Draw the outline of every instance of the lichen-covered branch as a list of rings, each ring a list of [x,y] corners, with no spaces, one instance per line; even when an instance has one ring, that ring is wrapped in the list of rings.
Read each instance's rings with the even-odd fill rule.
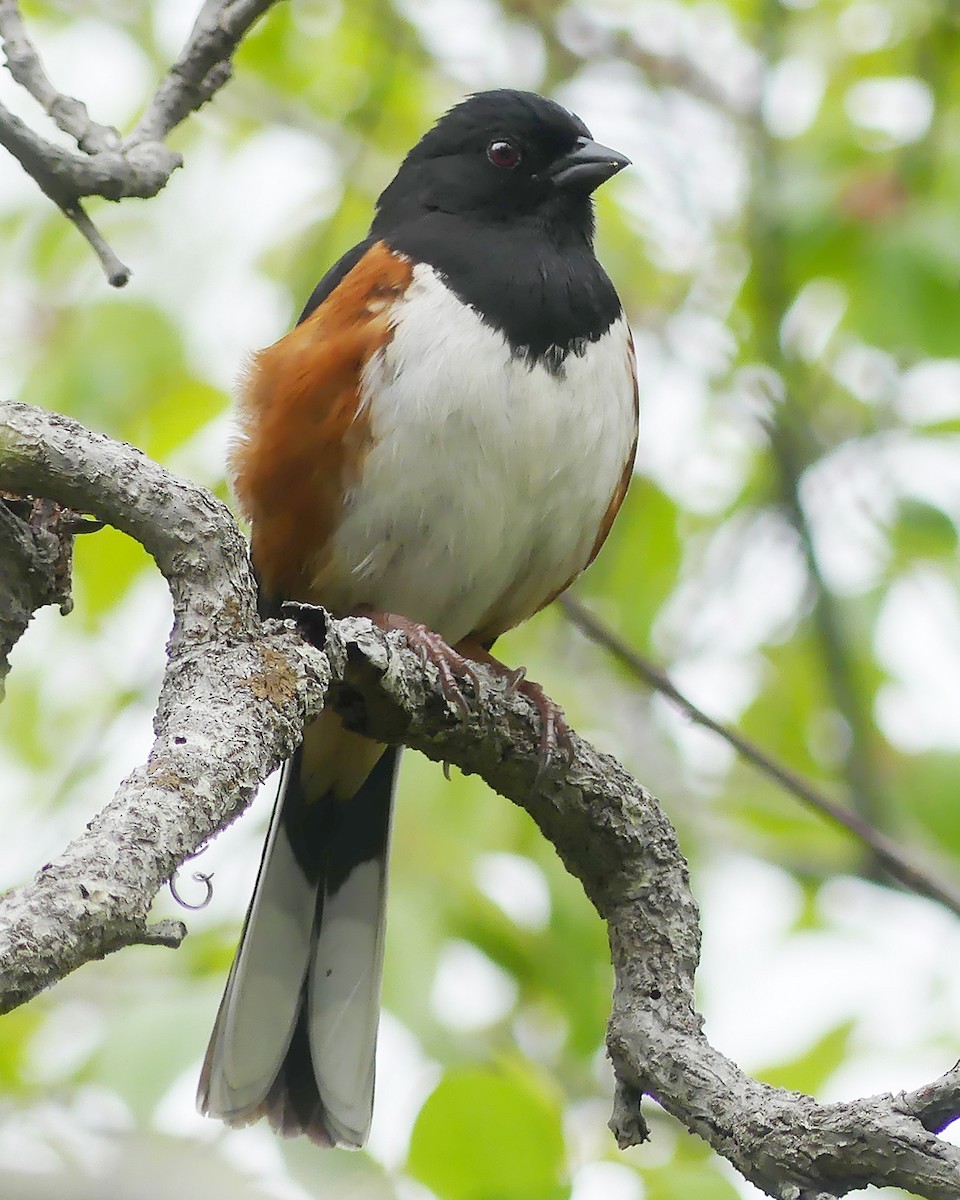
[[[960,1149],[934,1135],[960,1113],[960,1068],[918,1091],[829,1105],[753,1081],[705,1040],[693,999],[699,951],[698,914],[674,831],[655,798],[613,760],[573,735],[573,759],[539,771],[539,732],[534,708],[480,668],[478,695],[466,681],[467,714],[446,701],[433,669],[395,633],[385,633],[363,618],[334,619],[321,612],[300,615],[308,642],[290,621],[259,624],[242,540],[226,509],[202,490],[176,479],[139,454],[61,418],[15,405],[0,406],[0,488],[48,496],[124,529],[150,549],[171,585],[177,620],[148,763],[123,782],[110,804],[54,863],[0,901],[0,1008],[12,1008],[82,963],[133,941],[176,942],[183,932],[174,924],[148,925],[151,899],[171,872],[245,805],[256,785],[293,746],[304,720],[328,702],[353,726],[386,742],[403,743],[476,774],[530,813],[608,925],[616,982],[607,1040],[619,1084],[612,1127],[623,1147],[645,1139],[640,1099],[650,1095],[768,1194],[781,1200],[829,1200],[871,1183],[901,1187],[932,1200],[955,1200],[960,1193]]]
[[[242,536],[226,508],[207,491],[176,479],[130,446],[111,441],[53,413],[8,403],[0,406],[0,490],[54,498],[80,512],[92,512],[138,540],[151,553],[170,584],[176,617],[155,725],[156,740],[147,763],[122,783],[113,800],[59,859],[43,868],[32,883],[7,895],[0,913],[0,1010],[13,1007],[83,963],[130,942],[156,938],[145,923],[154,895],[178,865],[247,804],[265,775],[293,750],[306,714],[321,708],[326,677],[324,660],[288,628],[265,636],[256,612],[254,585]]]

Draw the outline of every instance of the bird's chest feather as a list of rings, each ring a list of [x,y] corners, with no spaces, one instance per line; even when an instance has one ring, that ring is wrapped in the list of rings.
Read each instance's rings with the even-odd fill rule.
[[[420,265],[392,315],[392,339],[365,365],[361,409],[369,423],[370,441],[360,477],[344,498],[343,515],[334,538],[331,607],[347,609],[365,604],[420,620],[453,641],[475,632],[495,634],[527,617],[585,566],[634,444],[636,417],[627,325],[622,317],[579,355],[569,352],[559,370],[528,364],[513,354],[504,338],[450,292],[430,267]]]

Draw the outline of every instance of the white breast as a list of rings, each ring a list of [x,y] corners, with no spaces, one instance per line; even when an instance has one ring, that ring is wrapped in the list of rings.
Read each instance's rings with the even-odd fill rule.
[[[450,292],[431,268],[421,264],[393,315],[395,335],[365,370],[363,403],[368,406],[372,442],[358,485],[349,493],[333,551],[339,593],[328,602],[344,610],[364,604],[422,622],[452,642],[493,623],[503,630],[522,620],[584,567],[631,449],[635,430],[633,387],[628,351],[629,331],[622,317],[580,357],[570,353],[560,376],[512,357],[507,342]]]

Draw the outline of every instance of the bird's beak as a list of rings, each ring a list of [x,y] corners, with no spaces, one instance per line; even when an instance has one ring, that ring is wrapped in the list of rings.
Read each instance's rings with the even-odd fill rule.
[[[582,136],[574,150],[556,159],[541,173],[541,177],[559,187],[591,191],[630,164],[630,160],[618,152]]]

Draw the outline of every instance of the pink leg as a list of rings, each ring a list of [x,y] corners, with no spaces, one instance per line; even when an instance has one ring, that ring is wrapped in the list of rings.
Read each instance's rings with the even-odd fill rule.
[[[436,633],[423,625],[397,614],[369,610],[363,614],[384,630],[398,630],[403,633],[410,647],[418,652],[423,662],[432,664],[438,671],[444,696],[457,707],[465,718],[468,711],[468,706],[460,685],[460,680],[467,678],[475,691],[479,693],[479,681],[473,663]]]
[[[546,694],[538,683],[526,679],[524,667],[511,669],[478,644],[467,638],[457,645],[475,661],[488,665],[503,679],[510,694],[520,693],[528,698],[537,710],[541,724],[540,744],[539,748],[540,764],[539,778],[558,749],[569,766],[574,756],[571,731],[561,707]]]
[[[403,633],[410,647],[418,652],[424,662],[432,664],[438,671],[444,696],[466,716],[468,712],[468,705],[461,689],[461,680],[469,680],[475,692],[479,692],[479,680],[475,667],[478,662],[488,666],[502,679],[509,694],[520,693],[527,697],[537,710],[541,725],[538,780],[558,750],[569,765],[574,756],[571,731],[561,707],[548,697],[539,684],[526,679],[524,667],[512,669],[490,654],[487,649],[468,636],[453,648],[438,634],[421,624],[401,615],[375,610],[363,610],[356,615],[364,615],[385,631],[397,630]],[[297,618],[309,631],[311,613],[323,611],[309,605],[289,603],[284,605],[285,610],[296,612]]]

